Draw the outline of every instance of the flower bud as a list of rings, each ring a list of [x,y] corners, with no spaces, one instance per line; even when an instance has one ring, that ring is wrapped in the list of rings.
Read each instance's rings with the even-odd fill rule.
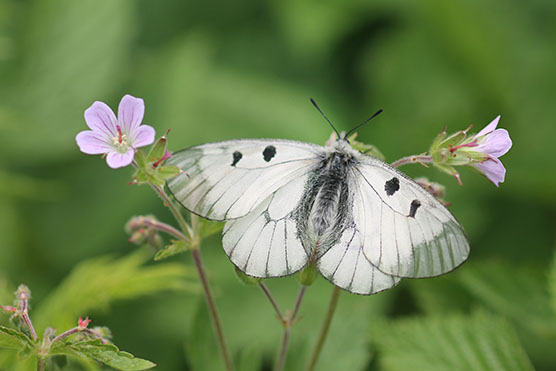
[[[296,277],[299,283],[304,286],[308,286],[312,285],[318,276],[318,272],[316,268],[315,264],[311,263],[306,266],[303,270],[298,273],[297,273]]]
[[[258,285],[262,279],[250,276],[249,276],[243,272],[236,266],[234,266],[236,275],[241,282],[249,286],[250,285]]]

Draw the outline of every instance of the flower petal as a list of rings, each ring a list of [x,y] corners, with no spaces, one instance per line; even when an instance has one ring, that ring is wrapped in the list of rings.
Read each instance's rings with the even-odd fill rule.
[[[93,131],[86,130],[88,131],[83,131],[77,134],[76,139],[77,144],[79,147],[81,152],[88,154],[102,154],[107,153],[113,150],[109,143],[107,143],[104,134]]]
[[[133,160],[135,152],[132,148],[129,151],[123,154],[122,153],[114,152],[109,152],[106,158],[107,163],[110,167],[115,169],[116,168],[124,167],[130,164]]]
[[[498,124],[499,120],[501,116],[499,115],[485,127],[477,134],[473,137],[477,138],[481,136],[483,136],[495,130]]]
[[[492,182],[498,187],[500,182],[504,182],[506,170],[501,161],[497,159],[490,159],[484,162],[475,164],[472,165],[480,171]]]
[[[134,130],[140,125],[142,121],[144,116],[144,112],[145,108],[143,99],[134,97],[128,94],[123,97],[119,105],[118,114],[118,121],[122,127],[122,131],[129,136],[133,136]]]
[[[86,110],[84,115],[87,124],[92,131],[97,132],[103,133],[106,137],[110,138],[115,137],[117,133],[116,126],[117,120],[112,110],[104,102],[96,101]]]
[[[148,125],[142,125],[138,127],[134,134],[135,136],[132,142],[133,147],[137,148],[149,145],[153,143],[155,139],[155,129]]]
[[[497,158],[507,153],[512,146],[512,142],[509,135],[508,131],[504,129],[497,129],[489,134],[487,134],[477,147],[473,149],[490,155]]]

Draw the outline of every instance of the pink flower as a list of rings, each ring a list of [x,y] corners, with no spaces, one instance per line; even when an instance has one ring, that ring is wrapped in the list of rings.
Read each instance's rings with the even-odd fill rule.
[[[492,182],[497,186],[499,183],[504,181],[506,170],[499,158],[510,150],[512,143],[508,131],[504,129],[496,129],[501,116],[498,116],[477,134],[472,138],[477,144],[472,151],[481,152],[487,156],[484,161],[472,164],[476,168],[481,172]]]
[[[141,125],[144,114],[144,103],[142,99],[125,94],[119,105],[117,119],[112,110],[105,103],[97,101],[86,110],[84,116],[90,130],[80,132],[76,137],[76,141],[81,151],[87,154],[104,154],[108,165],[112,168],[117,168],[129,165],[133,160],[136,149],[154,143],[155,129],[148,125]]]
[[[87,316],[84,320],[80,317],[78,321],[78,326],[80,330],[87,328],[88,325],[91,321]]]

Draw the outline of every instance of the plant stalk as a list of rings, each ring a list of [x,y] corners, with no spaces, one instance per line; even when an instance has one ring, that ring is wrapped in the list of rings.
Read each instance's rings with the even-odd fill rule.
[[[163,188],[151,184],[151,186],[168,207],[174,216],[183,232],[189,235],[193,245],[191,250],[195,265],[202,285],[203,291],[219,346],[220,352],[224,362],[225,367],[227,371],[233,371],[234,367],[232,361],[225,339],[221,322],[218,313],[216,305],[204,267],[200,252],[200,240],[198,236],[198,221],[196,216],[192,214],[192,226],[188,225],[183,216],[172,200],[167,195]]]
[[[391,166],[396,168],[402,165],[413,163],[418,163],[422,164],[429,163],[433,163],[433,159],[432,156],[424,155],[414,155],[410,156],[404,157],[392,163]]]
[[[215,301],[206,275],[201,257],[199,248],[195,248],[191,251],[193,256],[199,277],[201,281],[206,301],[216,334],[220,350],[227,371],[231,371],[234,370],[233,364],[231,358],[225,339],[222,326],[219,317]]]
[[[259,281],[259,286],[265,295],[266,295],[274,309],[278,317],[283,324],[284,318],[284,317],[278,305],[267,286],[263,283],[265,282]]]
[[[277,371],[283,371],[285,364],[289,342],[291,330],[291,328],[294,323],[306,290],[307,286],[302,285],[298,294],[293,312],[287,319],[283,317],[282,321],[284,328],[284,332],[281,345],[280,351],[276,363],[274,370]]]
[[[306,370],[309,371],[313,371],[316,365],[325,341],[327,336],[332,319],[336,309],[339,297],[341,291],[339,287],[335,286],[334,287],[332,295],[327,313],[316,345],[313,352],[309,365]]]

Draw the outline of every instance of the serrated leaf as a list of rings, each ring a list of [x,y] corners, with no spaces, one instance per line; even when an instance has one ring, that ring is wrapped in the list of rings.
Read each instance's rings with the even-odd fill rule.
[[[150,260],[150,254],[143,250],[139,250],[134,253],[119,259],[108,257],[95,258],[84,262],[75,267],[68,277],[58,285],[56,290],[38,305],[34,313],[34,319],[36,330],[40,333],[48,326],[62,329],[74,326],[76,319],[81,316],[90,315],[90,311],[106,309],[113,301],[133,298],[165,290],[183,290],[196,293],[197,288],[196,283],[191,282],[186,279],[195,276],[194,271],[185,265],[172,263],[147,266],[142,266],[145,262]]]
[[[32,340],[24,333],[14,329],[2,326],[0,326],[0,347],[7,348],[17,349],[21,351],[24,351],[28,349],[31,349],[35,346]]]
[[[178,240],[162,249],[157,251],[154,257],[154,260],[157,261],[170,257],[183,252],[189,250],[191,244],[186,241],[182,240]]]
[[[218,222],[212,221],[202,218],[200,220],[200,235],[201,239],[203,239],[220,232],[222,231],[225,223],[223,222]]]
[[[536,333],[550,336],[556,334],[556,317],[552,311],[545,281],[545,272],[541,269],[533,267],[524,267],[520,265],[512,265],[498,261],[484,263],[467,266],[458,276],[464,287],[470,294],[476,297],[485,305],[515,321],[519,325],[529,329]]]
[[[51,350],[51,354],[63,354],[83,358],[92,358],[118,370],[125,370],[130,371],[151,369],[157,365],[147,360],[138,358],[129,353],[119,350],[114,344],[104,344],[98,339],[92,340],[73,343],[69,342],[60,342],[55,344]]]
[[[458,370],[489,371],[493,370],[518,371],[533,370],[532,365],[517,338],[511,325],[499,316],[481,312],[477,312],[470,316],[456,315],[403,319],[380,324],[371,335],[371,339],[376,343],[381,353],[381,363],[384,370],[411,370],[415,371],[442,370]]]

